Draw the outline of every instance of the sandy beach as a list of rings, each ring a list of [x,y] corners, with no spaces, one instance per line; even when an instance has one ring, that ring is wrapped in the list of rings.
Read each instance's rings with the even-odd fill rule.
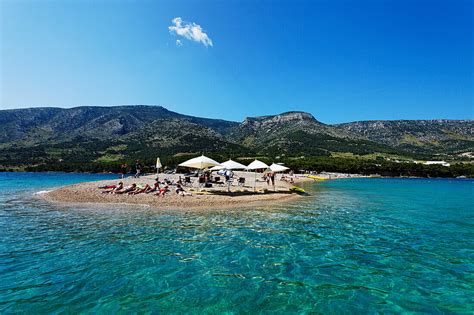
[[[192,183],[183,188],[191,195],[182,196],[175,192],[176,186],[172,185],[169,186],[170,191],[166,193],[164,197],[157,196],[153,193],[142,193],[137,195],[121,194],[104,194],[100,186],[115,185],[121,180],[125,187],[134,183],[143,186],[147,184],[153,186],[157,174],[144,176],[137,178],[130,176],[120,179],[81,183],[62,187],[44,194],[40,197],[51,202],[89,204],[96,204],[145,205],[159,209],[172,209],[237,208],[271,205],[277,203],[293,201],[305,197],[300,194],[292,192],[290,188],[303,182],[311,182],[315,180],[303,175],[297,175],[292,176],[294,183],[290,183],[282,180],[282,174],[277,174],[274,187],[262,179],[262,174],[258,174],[256,183],[254,173],[236,171],[229,193],[227,186],[213,184],[213,187],[207,188],[199,187],[197,176],[192,178]],[[324,173],[317,176],[321,178],[332,179],[354,177],[361,177],[356,175],[333,173]],[[159,181],[167,180],[176,183],[180,177],[184,180],[184,174],[158,174]],[[237,180],[240,176],[246,179],[244,186],[239,186]]]
[[[163,197],[157,196],[153,193],[142,193],[137,195],[121,194],[105,194],[97,187],[109,185],[116,185],[119,181],[123,181],[125,187],[134,183],[143,186],[147,184],[153,186],[157,174],[134,178],[130,176],[123,179],[88,182],[61,187],[53,191],[42,194],[41,197],[51,202],[101,204],[105,203],[116,204],[147,205],[154,208],[163,209],[188,209],[249,207],[259,205],[268,205],[298,199],[302,196],[289,190],[294,185],[281,180],[281,175],[277,175],[274,187],[261,179],[261,174],[257,174],[256,188],[254,192],[254,174],[245,172],[235,172],[235,177],[228,193],[227,186],[213,184],[213,187],[207,188],[198,187],[198,177],[192,177],[193,184],[183,187],[191,195],[182,196],[175,193],[176,185],[169,186],[170,191]],[[176,183],[180,176],[184,179],[183,174],[158,174],[160,182],[166,179]],[[239,186],[237,182],[238,177],[245,177],[245,186]],[[309,179],[305,177],[294,177],[295,183]]]

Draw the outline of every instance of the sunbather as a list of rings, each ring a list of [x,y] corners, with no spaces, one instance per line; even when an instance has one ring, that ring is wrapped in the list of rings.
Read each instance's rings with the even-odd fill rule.
[[[123,189],[123,182],[119,182],[118,185],[114,185],[106,186],[98,187],[102,189],[107,189],[101,192],[103,193],[114,193],[115,191],[119,191]]]
[[[134,182],[132,185],[128,186],[121,190],[114,191],[113,194],[123,194],[135,191],[137,188],[137,186]]]
[[[160,191],[154,195],[159,196],[164,197],[165,195],[169,190],[167,185],[162,188],[158,190]]]
[[[289,182],[290,183],[294,183],[294,181],[292,177],[283,175],[282,174],[281,181]]]
[[[178,184],[176,189],[176,193],[179,195],[183,196],[183,197],[187,195],[191,195],[191,194],[185,191],[182,186]]]
[[[150,193],[159,191],[160,187],[160,183],[158,178],[156,178],[153,187],[152,187],[147,191],[146,192],[146,193]]]
[[[148,191],[152,189],[150,185],[146,184],[143,188],[138,188],[135,190],[128,193],[130,195],[134,195],[142,193],[146,193]]]
[[[103,185],[105,186],[100,186],[97,188],[102,189],[113,189],[117,187],[117,185]]]

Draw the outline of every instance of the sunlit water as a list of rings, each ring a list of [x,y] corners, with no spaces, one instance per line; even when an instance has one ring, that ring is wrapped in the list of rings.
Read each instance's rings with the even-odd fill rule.
[[[153,311],[163,313],[303,313],[307,312],[328,313],[418,312],[433,313],[472,313],[474,309],[474,180],[363,179],[354,179],[308,184],[304,187],[312,194],[293,204],[239,211],[157,211],[142,207],[134,208],[53,206],[33,196],[35,192],[70,183],[109,178],[105,175],[0,173],[0,313],[25,312],[29,313],[74,312],[100,313]]]

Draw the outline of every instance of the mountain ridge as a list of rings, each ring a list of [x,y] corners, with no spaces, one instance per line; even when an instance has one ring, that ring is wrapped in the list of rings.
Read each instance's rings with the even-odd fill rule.
[[[191,116],[171,111],[162,106],[146,105],[123,105],[118,106],[82,106],[71,108],[48,107],[0,110],[0,165],[24,163],[53,163],[60,160],[81,162],[100,161],[117,161],[128,156],[146,157],[201,152],[230,152],[253,155],[329,156],[336,152],[345,152],[360,155],[376,153],[409,155],[422,154],[433,156],[439,153],[453,155],[474,151],[474,121],[441,119],[431,120],[378,120],[360,121],[338,124],[326,124],[317,120],[310,112],[292,111],[274,115],[247,117],[241,122]]]
[[[297,113],[306,114],[319,122],[323,123],[315,118],[312,113],[299,110],[288,111],[276,114],[257,116],[246,116],[243,121],[231,120],[225,119],[194,116],[179,113],[172,111],[161,105],[131,104],[127,105],[83,105],[71,107],[64,107],[50,106],[15,108],[0,109],[0,112],[30,111],[43,110],[55,110],[59,111],[64,110],[72,110],[84,108],[98,108],[102,109],[125,108],[133,109],[134,108],[157,108],[176,114],[187,117],[203,119],[215,120],[234,123],[241,123],[247,119],[258,119]],[[362,122],[366,123],[371,122],[389,122],[398,121],[402,122],[406,121],[411,122],[447,122],[447,123],[455,121],[464,122],[474,122],[474,119],[459,119],[437,118],[431,119],[376,119],[358,120],[346,122],[332,123],[325,123],[323,124],[334,126]]]

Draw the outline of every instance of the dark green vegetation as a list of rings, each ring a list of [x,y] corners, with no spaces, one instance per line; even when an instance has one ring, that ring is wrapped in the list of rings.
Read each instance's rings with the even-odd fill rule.
[[[431,154],[442,153],[458,153],[468,151],[472,151],[474,147],[474,122],[471,120],[395,120],[393,121],[365,121],[341,124],[338,127],[348,132],[368,139],[375,142],[391,146],[407,152]]]
[[[375,173],[391,175],[446,176],[473,175],[472,165],[465,153],[474,151],[474,124],[472,120],[456,121],[443,120],[425,121],[385,121],[359,122],[337,125],[327,125],[316,120],[311,114],[300,112],[289,112],[278,115],[248,118],[242,123],[213,119],[197,118],[176,113],[159,106],[78,107],[70,109],[50,108],[40,108],[0,111],[0,170],[18,169],[39,171],[48,170],[75,171],[118,171],[121,163],[133,164],[133,160],[140,159],[147,165],[153,165],[157,156],[161,157],[164,165],[173,166],[194,155],[204,153],[219,160],[229,158],[246,157],[245,163],[256,157],[272,162],[283,162],[295,169],[335,171],[355,173]],[[454,166],[448,168],[440,166],[425,166],[409,162],[414,159],[439,159],[450,161]],[[395,162],[394,158],[406,161],[402,163]]]

